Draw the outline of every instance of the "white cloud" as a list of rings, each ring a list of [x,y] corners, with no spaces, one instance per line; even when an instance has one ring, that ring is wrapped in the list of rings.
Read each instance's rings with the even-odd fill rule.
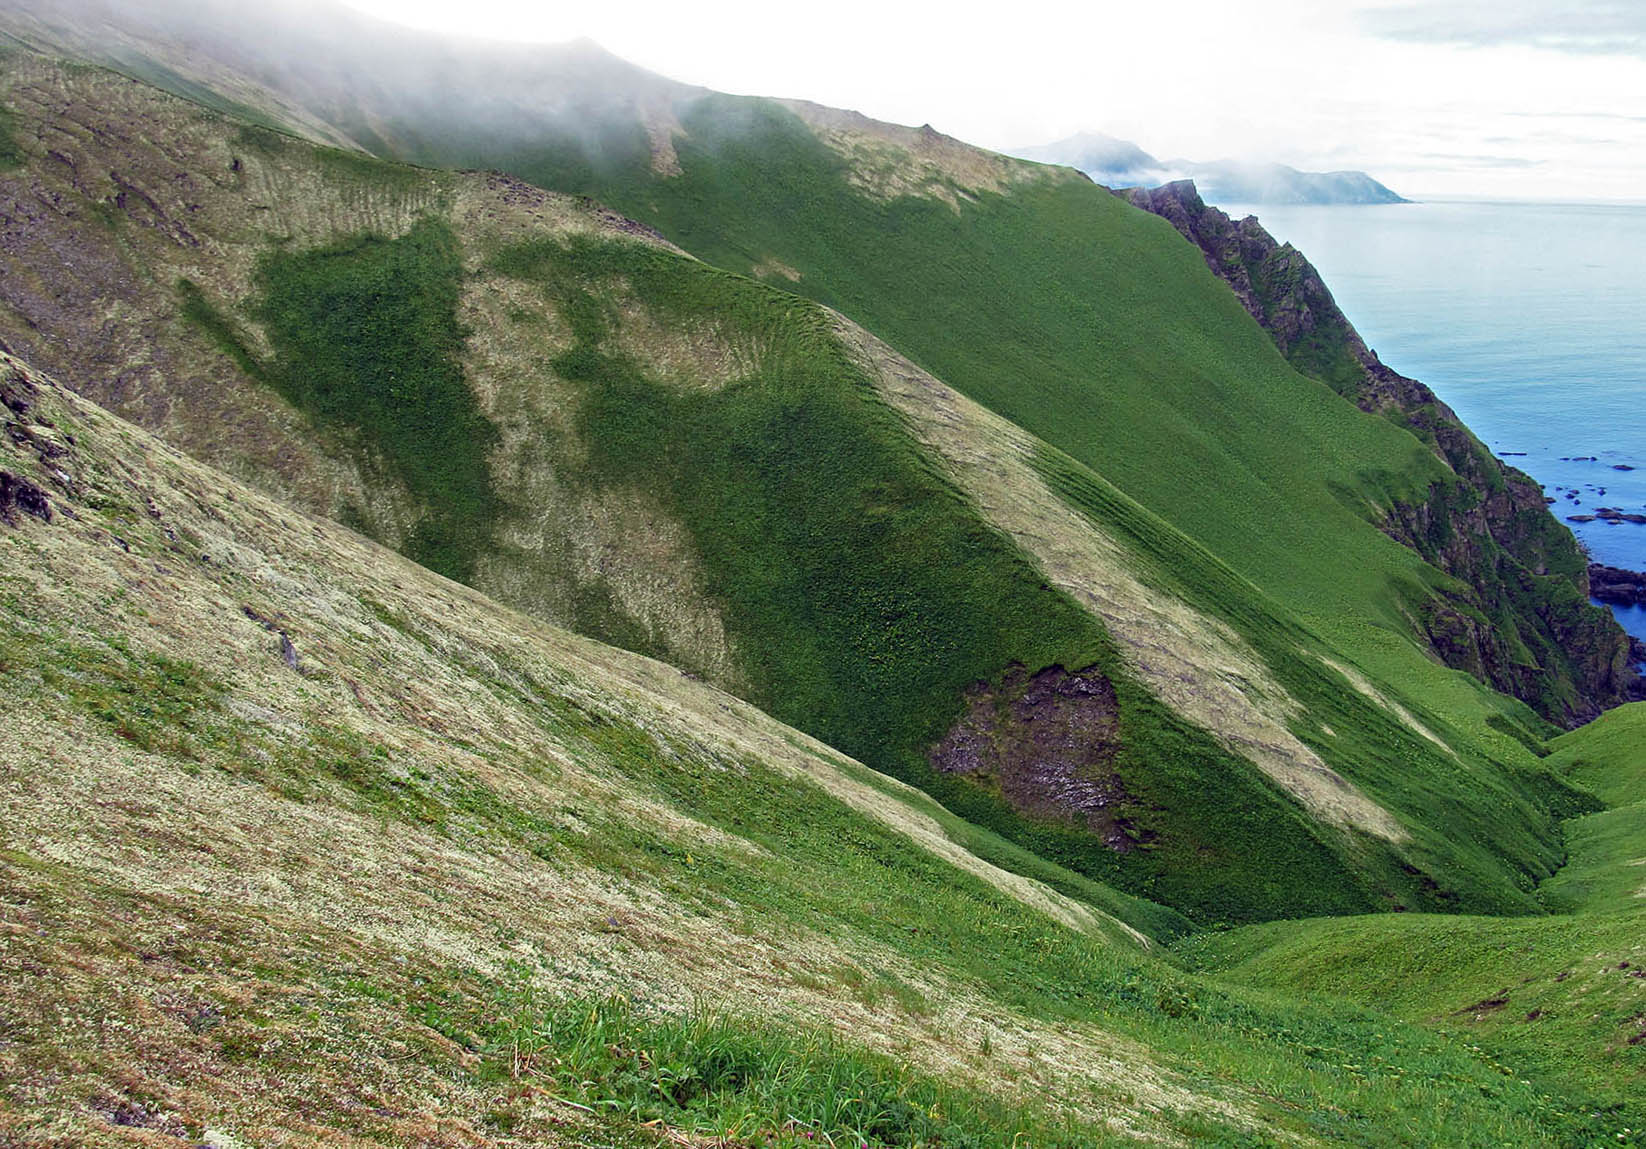
[[[784,5],[762,0],[704,0],[698,3],[554,4],[500,0],[349,0],[355,6],[402,22],[454,33],[545,42],[588,36],[624,58],[682,80],[733,92],[803,97],[903,123],[926,123],[993,148],[1035,143],[1090,129],[1134,140],[1159,157],[1268,159],[1307,168],[1361,167],[1403,192],[1418,194],[1646,198],[1646,150],[1596,143],[1587,132],[1552,133],[1546,116],[1646,117],[1646,57],[1625,51],[1575,51],[1579,42],[1620,44],[1646,21],[1646,6],[1635,1],[1569,0],[1561,5],[1515,0],[1334,4],[1291,1],[1056,4],[1036,0],[987,7],[835,0],[826,5]],[[1439,165],[1425,153],[1499,157],[1512,163]]]

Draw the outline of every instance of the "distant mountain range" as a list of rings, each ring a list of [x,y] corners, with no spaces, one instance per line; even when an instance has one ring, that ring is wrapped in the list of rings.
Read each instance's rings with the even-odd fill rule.
[[[1225,159],[1207,163],[1176,159],[1162,162],[1132,142],[1086,131],[1050,144],[1019,149],[1014,153],[1022,158],[1074,167],[1109,187],[1154,186],[1185,178],[1194,180],[1202,196],[1210,202],[1281,204],[1382,204],[1411,202],[1362,171],[1308,172],[1280,164]]]

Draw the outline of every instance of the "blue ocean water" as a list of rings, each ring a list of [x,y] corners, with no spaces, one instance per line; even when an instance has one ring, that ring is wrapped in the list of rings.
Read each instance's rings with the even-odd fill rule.
[[[1368,207],[1225,206],[1232,215],[1255,214],[1277,239],[1294,244],[1315,264],[1350,320],[1389,367],[1429,384],[1491,448],[1544,484],[1561,519],[1606,507],[1646,515],[1646,205],[1436,202]],[[1646,571],[1646,524],[1596,522],[1569,524],[1596,562]],[[1646,640],[1646,610],[1613,608],[1629,632]]]

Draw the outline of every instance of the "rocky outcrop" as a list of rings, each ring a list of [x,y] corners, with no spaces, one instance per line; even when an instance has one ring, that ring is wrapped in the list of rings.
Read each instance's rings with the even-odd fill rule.
[[[1464,585],[1414,604],[1415,621],[1439,658],[1532,705],[1552,721],[1573,725],[1632,697],[1638,682],[1630,640],[1607,611],[1588,603],[1589,579],[1583,554],[1571,534],[1549,513],[1542,489],[1531,477],[1497,459],[1430,388],[1385,366],[1356,332],[1309,261],[1289,244],[1278,244],[1253,216],[1237,221],[1202,200],[1191,181],[1181,181],[1150,189],[1126,189],[1115,194],[1167,220],[1200,249],[1212,271],[1225,281],[1294,367],[1332,387],[1363,410],[1385,416],[1411,431],[1450,467],[1459,482],[1433,484],[1425,499],[1388,506],[1382,528]]]
[[[0,414],[4,415],[3,432],[18,447],[32,449],[42,463],[48,463],[63,454],[64,450],[49,433],[51,425],[33,412],[37,391],[31,380],[21,371],[13,369],[0,373]],[[54,516],[46,490],[26,477],[0,469],[0,523],[14,527],[18,525],[20,512],[51,523]],[[60,470],[54,470],[63,482],[68,480]],[[9,350],[0,341],[0,351]]]
[[[1137,845],[1138,835],[1121,813],[1132,802],[1111,765],[1119,746],[1119,709],[1113,684],[1094,667],[1072,673],[1056,665],[1031,675],[1019,664],[1008,669],[998,686],[979,682],[967,691],[965,712],[928,756],[932,766],[942,773],[959,774],[996,792],[1018,812],[1047,820],[1073,821],[1098,834],[1109,848],[1125,853]]]
[[[1590,592],[1593,598],[1603,602],[1626,606],[1646,606],[1646,573],[1594,563],[1589,566]]]

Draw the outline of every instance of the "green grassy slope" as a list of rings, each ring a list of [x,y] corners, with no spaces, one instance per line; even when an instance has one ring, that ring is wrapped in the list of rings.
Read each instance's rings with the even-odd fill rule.
[[[1646,704],[1638,703],[1613,710],[1592,723],[1553,741],[1549,767],[1599,796],[1610,808],[1566,823],[1570,862],[1539,891],[1547,904],[1559,911],[1583,911],[1640,907],[1646,891]]]
[[[1527,486],[1512,522],[1503,517],[1495,464],[1480,458],[1434,484],[1410,453],[1436,431],[1435,411],[1407,410],[1400,434],[1379,436],[1302,391],[1192,255],[1079,177],[990,155],[926,129],[901,129],[817,106],[778,103],[720,97],[643,71],[586,43],[525,48],[435,38],[325,6],[296,21],[271,12],[247,24],[219,13],[129,12],[94,19],[73,2],[50,14],[0,13],[19,38],[100,59],[152,60],[154,80],[186,95],[248,103],[315,138],[347,139],[380,155],[436,165],[506,168],[548,187],[594,195],[648,221],[721,267],[773,276],[841,309],[937,373],[1096,469],[1298,609],[1382,682],[1411,682],[1417,694],[1460,704],[1477,730],[1490,714],[1424,670],[1407,648],[1412,639],[1566,723],[1626,695],[1630,679],[1621,632],[1577,594],[1576,551]],[[1364,537],[1346,551],[1334,542],[1345,515],[1371,517],[1467,583],[1438,576]],[[403,67],[384,69],[358,44],[392,42]],[[1524,570],[1497,548],[1472,542],[1484,516]],[[1341,361],[1305,356],[1302,364],[1343,386]]]
[[[691,1137],[784,1145],[850,1137],[862,1144],[1095,1145],[1161,1138],[1206,1143],[1561,1145],[1612,1134],[1616,1114],[1593,1115],[1591,1087],[1559,1094],[1533,1061],[1505,1065],[1459,1041],[1354,1008],[1295,1004],[1186,977],[1111,919],[987,864],[949,840],[921,797],[670,668],[543,626],[322,521],[307,519],[162,445],[7,358],[1,464],[18,499],[3,526],[0,779],[22,800],[0,830],[0,1130],[20,1144],[301,1139],[347,1143],[653,1145]]]
[[[1213,923],[1396,907],[1521,913],[1536,907],[1529,890],[1561,857],[1552,816],[1567,798],[1521,742],[1485,724],[1528,716],[1418,659],[1422,676],[1399,696],[1453,747],[1446,750],[1351,690],[1316,655],[1345,659],[1250,581],[1068,455],[1044,448],[1042,470],[1054,491],[1124,542],[1130,561],[1173,597],[1227,622],[1290,693],[1292,735],[1411,828],[1411,839],[1390,844],[1323,825],[1260,774],[1209,717],[1192,722],[1159,701],[1092,615],[1054,588],[982,512],[989,489],[963,494],[849,360],[815,303],[686,258],[614,216],[498,178],[408,169],[335,152],[232,122],[103,73],[23,62],[10,75],[18,105],[78,168],[123,170],[119,213],[36,152],[9,194],[57,194],[72,209],[25,229],[9,260],[19,283],[55,275],[55,251],[74,250],[68,310],[47,290],[20,292],[9,331],[60,369],[84,370],[112,403],[133,373],[145,384],[122,408],[190,449],[541,617],[683,665],[879,768],[922,785],[958,814],[993,831],[989,856],[1039,873],[1035,856]],[[993,790],[932,771],[925,755],[963,711],[969,686],[1001,680],[1013,666],[1099,667],[1118,692],[1120,749],[1097,777],[1120,788],[1109,815],[1137,847],[1116,852],[1079,822],[1011,807]],[[1417,564],[1329,498],[1347,550]],[[122,129],[83,134],[48,110],[63,101]],[[202,173],[185,200],[173,189],[176,155]],[[1340,405],[1321,407],[1348,432],[1360,426]],[[925,220],[925,201],[896,200]]]
[[[1364,345],[1307,259],[1289,246],[1278,245],[1253,216],[1237,222],[1203,201],[1186,180],[1150,190],[1130,189],[1123,198],[1166,219],[1203,252],[1210,268],[1224,280],[1298,371],[1326,383],[1362,409],[1381,414],[1428,445],[1464,481],[1432,488],[1421,503],[1395,502],[1384,529],[1464,585],[1446,587],[1447,600],[1429,599],[1418,619],[1429,644],[1442,661],[1528,702],[1553,721],[1570,725],[1627,699],[1634,676],[1628,667],[1626,634],[1584,595],[1586,560],[1571,533],[1548,511],[1541,489],[1526,475],[1502,464],[1430,389],[1389,369]]]
[[[1163,221],[1134,210],[1072,173],[1019,168],[1003,188],[969,185],[964,174],[901,194],[865,190],[865,168],[784,107],[770,102],[710,98],[689,106],[674,144],[682,172],[663,179],[639,161],[625,172],[559,185],[593,192],[722,267],[784,277],[776,282],[837,307],[950,383],[1096,471],[1250,579],[1383,683],[1399,683],[1478,732],[1493,708],[1448,685],[1411,641],[1419,622],[1446,603],[1448,579],[1369,525],[1397,501],[1418,502],[1458,483],[1412,434],[1361,414],[1324,386],[1297,376],[1196,252]],[[558,178],[548,159],[528,150],[493,160],[551,186]],[[918,157],[890,147],[877,154],[885,165],[917,166]]]
[[[1646,959],[1646,915],[1638,908],[1608,913],[1537,919],[1440,918],[1426,915],[1273,923],[1195,939],[1182,950],[1192,967],[1225,983],[1270,991],[1289,1000],[1353,1002],[1469,1043],[1510,1073],[1531,1073],[1581,1097],[1618,1144],[1639,1144],[1646,1121],[1646,985],[1638,975]]]
[[[701,257],[744,272],[775,258],[799,273],[794,289],[839,308],[956,387],[1099,472],[1288,601],[1327,611],[1395,620],[1390,574],[1419,568],[1358,521],[1364,499],[1418,490],[1442,472],[1410,438],[1362,417],[1319,386],[1298,379],[1195,252],[1164,223],[1126,206],[1076,175],[1045,170],[999,194],[976,192],[956,210],[942,199],[917,194],[882,201],[853,185],[849,164],[790,112],[770,102],[709,100],[692,107],[677,145],[682,176],[600,185],[602,198],[652,224]]]
[[[1458,889],[1425,890],[1386,847],[1350,846],[1297,811],[1241,762],[1163,706],[1135,681],[1097,621],[1053,589],[934,470],[833,339],[821,309],[761,285],[631,241],[538,242],[501,250],[491,260],[499,272],[539,285],[571,321],[575,342],[553,363],[558,374],[584,388],[581,417],[589,469],[584,482],[659,489],[690,531],[705,564],[709,591],[725,603],[734,645],[748,652],[749,697],[778,717],[932,793],[951,809],[1063,864],[1212,921],[1291,913],[1303,905],[1368,908],[1404,897],[1442,906]],[[931,769],[924,757],[957,715],[960,696],[973,682],[997,679],[1011,664],[1101,668],[1120,691],[1120,752],[1110,765],[1129,793],[1115,808],[1145,847],[1122,853],[1099,847],[1086,829],[1018,814],[989,792]],[[751,351],[749,373],[718,390],[672,386],[617,349],[637,307],[658,325],[733,332]],[[1437,852],[1423,864],[1485,904],[1514,904],[1514,893],[1490,863],[1472,869],[1436,835]],[[1525,810],[1493,827],[1511,867],[1535,869],[1543,862]],[[1308,875],[1302,889],[1277,874]]]
[[[1407,916],[1275,923],[1195,938],[1179,947],[1192,966],[1247,986],[1294,994],[1348,999],[1472,1041],[1491,1056],[1593,1090],[1598,1110],[1621,1127],[1616,1140],[1635,1144],[1646,1133],[1646,920],[1646,706],[1634,703],[1554,741],[1550,762],[1598,794],[1611,808],[1565,823],[1569,859],[1539,890],[1540,897],[1563,916],[1520,920]]]

